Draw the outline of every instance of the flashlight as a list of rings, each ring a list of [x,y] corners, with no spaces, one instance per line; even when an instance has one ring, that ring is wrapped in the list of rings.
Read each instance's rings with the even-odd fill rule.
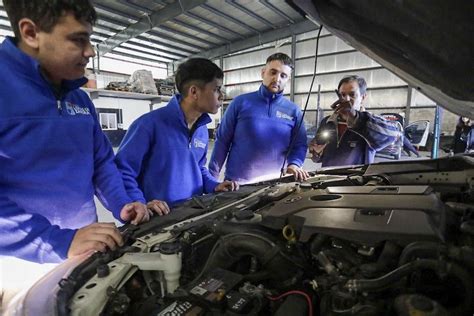
[[[330,139],[331,133],[331,132],[327,130],[323,130],[318,133],[317,134],[315,138],[316,143],[320,145],[328,143]]]

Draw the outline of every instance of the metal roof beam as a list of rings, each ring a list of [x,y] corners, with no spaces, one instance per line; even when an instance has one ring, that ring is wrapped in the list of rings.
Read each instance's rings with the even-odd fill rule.
[[[186,56],[190,54],[194,54],[196,52],[194,51],[185,49],[185,48],[180,47],[172,45],[149,38],[142,36],[138,36],[134,39],[138,40],[150,42],[158,45],[165,46],[162,48],[158,48],[162,50],[173,54]],[[179,50],[179,53],[174,52]]]
[[[131,40],[130,43],[132,43],[136,45],[140,45],[149,49],[154,49],[160,52],[161,52],[177,56],[181,58],[184,58],[193,53],[194,52],[188,51],[186,51],[173,45],[173,49],[168,49],[170,45],[158,42],[151,39],[146,38],[142,37],[138,37],[136,38]],[[160,48],[143,43],[143,41],[163,46],[165,47],[164,48]],[[176,50],[180,51],[178,52],[174,51]],[[140,40],[140,42],[136,41]],[[187,53],[182,53],[185,52]]]
[[[131,7],[148,15],[153,13],[153,10],[150,9],[137,4],[133,3],[128,0],[117,0],[121,3],[129,7]]]
[[[182,21],[175,19],[174,18],[171,22],[175,23],[182,26],[190,29],[200,33],[206,34],[212,37],[219,39],[224,42],[230,42],[230,40],[219,35],[211,32],[199,27],[194,26]]]
[[[215,14],[232,22],[240,26],[249,30],[254,33],[259,33],[259,30],[256,29],[236,19],[231,16],[224,13],[206,4],[202,4],[201,7]]]
[[[168,27],[164,25],[161,25],[158,27],[157,28],[162,30],[168,32],[196,41],[201,42],[206,45],[212,47],[217,45],[217,44],[200,38],[195,36],[196,35],[192,35],[176,30],[170,27]],[[202,46],[198,44],[196,45],[202,48],[199,49],[201,49],[206,46]]]
[[[235,2],[235,0],[225,0],[226,3],[243,12],[271,28],[275,29],[277,28],[274,24],[262,17],[256,14],[250,10],[243,6]]]
[[[216,28],[220,30],[228,33],[234,35],[234,36],[242,39],[245,38],[245,37],[240,34],[236,32],[217,23],[213,22],[195,14],[190,12],[187,12],[184,14],[191,18],[195,19],[203,23],[207,24]]]
[[[108,6],[102,4],[104,3],[108,3],[108,1],[101,1],[101,3],[94,2],[94,7],[121,17],[127,19],[133,20],[134,21],[138,21],[139,19],[139,17],[135,16],[133,16],[124,12]],[[113,1],[112,4],[116,4],[116,1]]]
[[[165,1],[157,0],[152,0],[152,2],[153,2],[160,5],[166,6],[168,4],[164,2]]]
[[[122,43],[130,39],[148,31],[155,27],[160,25],[176,17],[185,12],[205,3],[208,0],[180,0],[166,6],[162,9],[151,14],[151,15],[143,17],[136,23],[131,25],[119,33],[103,42],[100,46],[100,54],[103,55],[109,52]],[[115,0],[104,0],[103,3],[113,3]]]
[[[98,14],[98,20],[101,20],[108,23],[117,25],[121,27],[127,27],[128,25],[128,24],[109,17],[102,14]],[[120,32],[122,30],[117,30],[117,32]],[[96,23],[97,25],[97,22]]]
[[[187,50],[187,49],[162,42],[141,35],[131,39],[133,41],[134,39],[138,40],[152,43],[158,45],[163,46],[163,48],[154,48],[160,51],[165,52],[179,56],[183,58],[190,54],[194,54],[196,52],[191,50]],[[116,33],[121,30],[102,25],[96,25],[96,28],[105,30],[109,32]],[[104,34],[96,30],[94,30],[94,33]],[[112,35],[107,35],[107,38],[111,36]],[[161,36],[157,34],[153,36]],[[140,44],[143,45],[145,44]]]
[[[141,56],[138,56],[120,51],[113,51],[112,54],[125,56],[130,58],[139,60],[143,61],[147,61],[151,62],[158,63],[166,64],[167,62],[165,61],[149,58]],[[130,61],[128,62],[132,62],[132,63],[134,62]],[[105,57],[107,57],[106,55]]]
[[[134,57],[137,59],[145,58],[149,58],[152,59],[156,57],[160,62],[164,62],[166,63],[171,62],[177,60],[176,58],[172,58],[165,56],[140,50],[126,46],[122,46],[124,45],[128,45],[137,46],[132,44],[127,43],[123,43],[121,46],[116,48],[117,49],[112,52],[114,53],[121,52],[128,53],[123,51],[124,50],[131,52],[137,53],[138,54]],[[145,56],[142,55],[147,55]]]
[[[267,0],[259,0],[259,2],[279,15],[283,18],[287,20],[292,24],[296,23],[295,22],[291,17],[284,12],[279,9],[279,8],[272,4]]]
[[[4,25],[0,25],[0,29],[3,30],[14,32],[13,31],[10,27]]]
[[[152,55],[157,55],[155,56],[173,60],[177,60],[181,58],[185,58],[187,56],[185,55],[179,54],[175,54],[162,51],[152,46],[141,43],[133,42],[134,41],[129,41],[125,43],[122,43],[120,47],[127,48],[127,49],[143,53],[151,54]],[[142,49],[145,49],[153,51],[153,53],[150,52]],[[167,55],[162,55],[161,53],[165,53]]]
[[[146,33],[149,34],[159,38],[183,45],[187,46],[198,51],[202,50],[202,47],[197,45],[186,42],[164,34],[159,33],[155,31],[150,31]],[[165,44],[163,45],[167,45],[169,44]]]
[[[299,34],[316,30],[318,27],[314,23],[309,20],[304,20],[301,22],[286,26],[257,35],[250,38],[225,45],[199,53],[189,57],[189,58],[196,57],[205,57],[209,59],[213,59],[217,57],[222,56],[239,51],[254,47],[257,47],[263,44],[291,36],[294,34]]]

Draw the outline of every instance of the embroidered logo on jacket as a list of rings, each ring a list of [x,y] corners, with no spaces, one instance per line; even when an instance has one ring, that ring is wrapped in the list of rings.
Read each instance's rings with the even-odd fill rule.
[[[288,120],[293,121],[293,117],[285,113],[281,112],[277,110],[276,113],[276,117],[279,118],[285,119]]]
[[[201,148],[205,149],[206,145],[204,142],[198,139],[194,139],[194,147],[197,148]]]
[[[74,115],[78,114],[85,115],[90,115],[90,109],[86,107],[82,107],[78,105],[73,104],[69,102],[65,102],[66,108],[67,111],[69,115]]]

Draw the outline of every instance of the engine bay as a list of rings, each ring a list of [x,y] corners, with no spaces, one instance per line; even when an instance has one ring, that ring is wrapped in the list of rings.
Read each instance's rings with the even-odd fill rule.
[[[127,244],[119,250],[94,254],[61,281],[56,300],[57,315],[472,315],[474,308],[474,156],[459,156],[426,161],[411,161],[336,169],[320,170],[304,183],[291,182],[290,178],[244,186],[238,191],[207,195],[186,201],[165,217],[155,217],[149,222],[139,226],[127,225],[121,230]]]

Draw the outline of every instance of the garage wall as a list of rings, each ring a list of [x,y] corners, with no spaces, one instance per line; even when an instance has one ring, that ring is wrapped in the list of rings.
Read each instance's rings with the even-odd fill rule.
[[[145,100],[125,99],[119,98],[99,97],[99,98],[92,100],[96,108],[118,109],[122,109],[123,117],[123,129],[127,130],[133,121],[137,118],[146,113],[150,112],[150,101]]]
[[[406,82],[382,67],[382,66],[323,29],[319,43],[317,74],[308,105],[305,121],[308,126],[315,124],[316,116],[318,83],[321,85],[320,106],[325,116],[331,113],[329,106],[335,101],[336,96],[334,92],[340,79],[344,76],[354,74],[364,77],[368,84],[368,97],[366,101],[366,109],[377,114],[384,112],[405,112],[408,103],[410,105],[409,122],[426,119],[434,122],[435,102],[408,86]],[[226,94],[226,103],[230,102],[235,96],[257,90],[261,83],[260,70],[264,65],[267,57],[276,52],[283,52],[291,56],[292,48],[292,38],[285,38],[275,42],[263,44],[259,47],[223,57],[222,66],[225,73],[224,82]],[[313,73],[317,30],[294,36],[294,53],[295,69],[292,75],[293,83],[288,83],[284,94],[303,109],[306,102]],[[450,135],[454,132],[457,116],[444,110],[441,129],[445,134]],[[410,89],[412,91],[411,102],[408,98]],[[295,89],[291,94],[292,85]]]

